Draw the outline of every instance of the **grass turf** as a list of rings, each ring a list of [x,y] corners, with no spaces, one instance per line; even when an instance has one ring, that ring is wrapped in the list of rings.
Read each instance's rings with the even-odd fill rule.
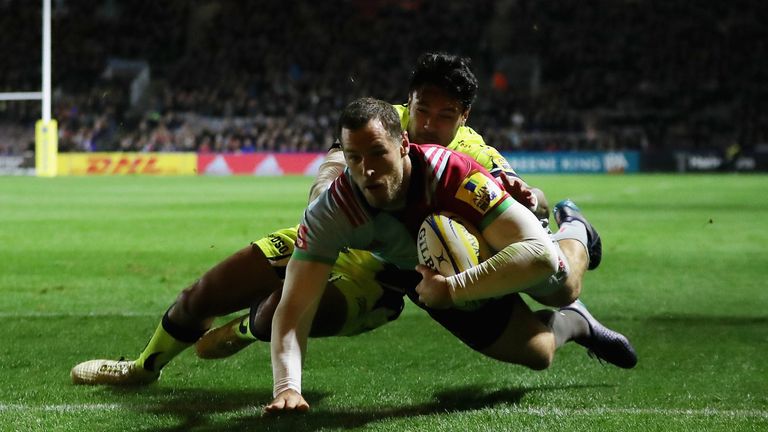
[[[305,371],[305,393],[313,408],[310,414],[264,417],[259,410],[271,397],[271,373],[267,344],[254,345],[235,357],[221,361],[202,361],[187,351],[166,367],[160,383],[148,387],[123,389],[72,386],[68,370],[78,362],[93,358],[136,357],[176,294],[219,260],[270,231],[296,223],[304,204],[309,180],[301,177],[87,178],[0,178],[0,322],[3,342],[0,356],[0,430],[144,430],[148,431],[267,430],[562,430],[727,431],[768,429],[768,296],[763,277],[767,274],[768,202],[764,190],[768,176],[714,176],[637,175],[633,176],[530,176],[528,180],[546,190],[552,203],[572,196],[604,237],[604,262],[598,270],[587,275],[583,299],[603,322],[631,336],[641,358],[637,368],[627,372],[590,360],[580,346],[570,344],[559,351],[553,367],[541,373],[489,360],[462,345],[415,307],[408,307],[400,319],[371,333],[355,337],[311,340]]]

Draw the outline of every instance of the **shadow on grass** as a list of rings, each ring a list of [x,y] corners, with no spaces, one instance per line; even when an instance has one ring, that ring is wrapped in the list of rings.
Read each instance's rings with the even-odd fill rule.
[[[768,325],[768,316],[743,316],[721,315],[685,314],[665,314],[646,317],[645,320],[651,323],[671,324],[673,325],[684,324],[690,326],[743,326]]]
[[[431,402],[393,407],[336,409],[325,410],[321,403],[328,393],[308,392],[305,397],[313,403],[313,409],[305,414],[266,415],[262,412],[259,404],[271,399],[271,393],[264,391],[251,392],[202,389],[151,389],[141,390],[153,399],[158,399],[155,403],[133,407],[136,411],[161,416],[172,416],[179,419],[178,425],[168,428],[150,430],[167,432],[184,431],[235,431],[244,430],[313,431],[329,429],[349,429],[361,427],[376,421],[424,416],[438,416],[450,412],[467,412],[504,405],[517,405],[527,393],[570,388],[588,388],[606,386],[601,384],[590,385],[550,386],[507,389],[489,392],[475,386],[457,387],[436,393]],[[229,420],[211,418],[218,414],[238,417]],[[124,390],[114,390],[118,394]]]

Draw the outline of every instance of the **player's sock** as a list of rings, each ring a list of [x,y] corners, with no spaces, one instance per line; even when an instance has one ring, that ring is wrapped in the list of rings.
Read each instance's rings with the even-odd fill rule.
[[[577,338],[586,337],[590,337],[590,329],[589,324],[585,318],[577,312],[568,309],[559,311],[547,310],[540,310],[535,313],[545,325],[552,329],[555,338],[556,348],[559,348],[567,342]]]
[[[551,236],[553,240],[558,241],[569,239],[578,241],[583,245],[586,251],[588,251],[588,239],[587,230],[585,224],[578,220],[571,220],[573,221],[564,222],[560,225],[559,230]]]
[[[239,339],[254,341],[259,339],[252,334],[251,329],[252,313],[250,313],[241,317],[235,325],[233,325],[233,332]]]
[[[193,328],[184,327],[171,321],[167,310],[147,345],[139,356],[135,361],[136,365],[148,371],[157,372],[185,349],[189,347],[204,334],[205,329]]]

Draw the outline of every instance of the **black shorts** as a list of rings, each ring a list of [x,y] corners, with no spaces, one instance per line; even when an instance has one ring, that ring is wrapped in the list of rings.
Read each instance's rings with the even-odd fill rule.
[[[414,271],[388,269],[377,274],[377,280],[385,285],[397,287],[405,291],[411,301],[426,311],[432,318],[466,344],[477,351],[481,351],[488,347],[499,339],[510,321],[515,306],[523,302],[519,294],[510,294],[500,298],[490,299],[477,309],[470,310],[450,309],[437,309],[429,308],[419,301],[415,288],[421,279],[420,274]]]
[[[467,345],[479,352],[488,347],[499,339],[509,323],[515,305],[523,299],[517,294],[512,294],[496,299],[491,299],[475,310],[443,309],[431,309],[418,301],[418,295],[413,291],[408,291],[408,297],[418,306],[428,312],[431,317]]]

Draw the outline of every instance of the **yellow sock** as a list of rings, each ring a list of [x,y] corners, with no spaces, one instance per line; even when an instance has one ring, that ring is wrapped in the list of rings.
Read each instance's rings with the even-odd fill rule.
[[[140,355],[135,364],[149,371],[157,372],[181,352],[192,345],[204,334],[207,329],[196,327],[192,328],[174,323],[169,317],[169,313],[173,305],[164,315],[160,323],[157,327],[152,337]]]
[[[244,314],[246,315],[240,317],[233,322],[232,325],[234,332],[240,339],[249,340],[253,341],[258,340],[255,336],[253,336],[250,330],[250,318],[249,314]]]
[[[185,349],[193,344],[181,341],[168,334],[161,322],[157,327],[152,337],[140,355],[135,361],[135,364],[149,371],[157,372],[164,366]]]

